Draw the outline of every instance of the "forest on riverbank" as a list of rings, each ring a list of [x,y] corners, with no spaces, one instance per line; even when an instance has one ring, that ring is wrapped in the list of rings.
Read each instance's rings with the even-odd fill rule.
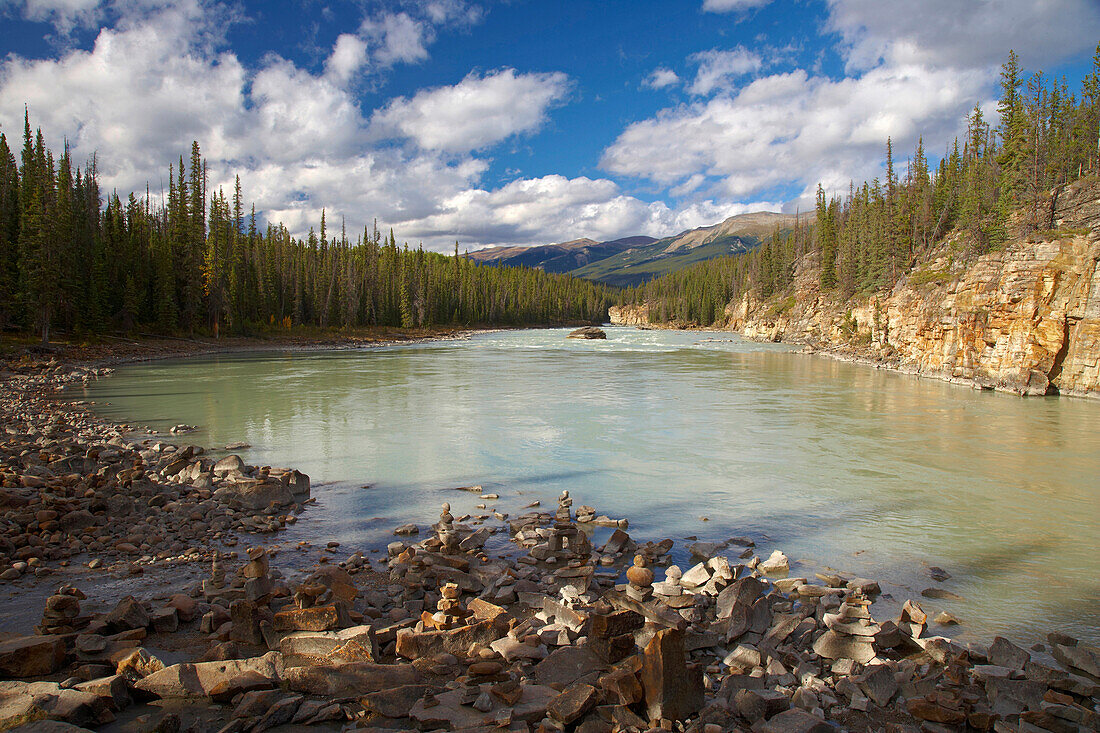
[[[1071,93],[1065,81],[1050,81],[1040,71],[1027,76],[1012,51],[1000,74],[999,122],[993,127],[977,103],[968,117],[965,139],[954,139],[936,166],[930,166],[922,140],[899,174],[891,139],[886,141],[885,178],[851,184],[846,196],[829,196],[818,186],[815,221],[773,234],[751,252],[705,261],[624,292],[621,302],[648,306],[649,321],[711,325],[726,322],[725,306],[748,292],[761,301],[790,292],[798,262],[811,258],[819,269],[821,290],[841,300],[891,287],[951,238],[953,258],[964,262],[1003,247],[1010,235],[1023,236],[1053,229],[1051,218],[1058,189],[1070,182],[1100,173],[1100,44],[1078,94]]]
[[[196,141],[187,165],[182,157],[170,167],[168,195],[110,193],[103,207],[95,158],[79,169],[66,146],[58,157],[48,148],[40,129],[33,135],[29,115],[25,119],[22,149],[18,163],[6,137],[0,132],[0,330],[34,331],[47,341],[52,328],[79,335],[113,332],[245,334],[303,326],[327,328],[504,325],[512,326],[604,321],[615,292],[601,284],[531,269],[482,266],[468,260],[398,245],[393,230],[383,236],[376,226],[350,238],[342,225],[335,234],[322,210],[319,228],[297,239],[280,223],[259,224],[254,206],[246,205],[238,177],[233,191],[209,190],[206,166]]]

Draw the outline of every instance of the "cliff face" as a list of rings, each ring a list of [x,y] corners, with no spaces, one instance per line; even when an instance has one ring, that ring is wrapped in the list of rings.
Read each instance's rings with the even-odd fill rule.
[[[819,290],[817,268],[810,262],[800,263],[793,294],[761,303],[748,296],[727,306],[728,326],[751,339],[802,342],[842,354],[869,358],[904,371],[1026,395],[1057,393],[1100,397],[1100,198],[1100,185],[1077,183],[1058,192],[1051,202],[1052,234],[1010,242],[1003,251],[987,254],[963,270],[947,255],[918,267],[891,292],[843,302]]]
[[[614,325],[639,326],[649,326],[648,309],[646,306],[625,305],[623,306],[611,306],[609,309],[609,322]]]

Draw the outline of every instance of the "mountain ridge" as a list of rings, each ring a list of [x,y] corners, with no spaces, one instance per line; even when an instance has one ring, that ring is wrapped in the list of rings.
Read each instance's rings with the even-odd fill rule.
[[[505,266],[526,266],[557,273],[569,273],[582,278],[619,286],[634,285],[703,260],[749,251],[775,230],[794,227],[800,216],[773,212],[751,212],[732,216],[718,223],[683,231],[676,235],[660,238],[637,235],[601,242],[586,238],[545,245],[493,247],[467,253],[465,257],[482,264]]]

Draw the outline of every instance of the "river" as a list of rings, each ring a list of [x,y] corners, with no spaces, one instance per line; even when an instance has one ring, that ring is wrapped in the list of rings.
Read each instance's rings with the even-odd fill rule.
[[[732,334],[642,330],[610,326],[607,341],[567,340],[563,329],[486,332],[466,340],[355,350],[223,355],[127,365],[85,391],[100,414],[162,431],[179,422],[201,426],[184,440],[209,447],[242,440],[254,447],[239,452],[249,464],[296,467],[312,476],[317,503],[292,530],[290,539],[339,540],[343,550],[383,547],[399,523],[436,521],[441,501],[451,502],[455,515],[476,511],[477,495],[452,489],[473,484],[500,495],[497,510],[515,513],[536,499],[552,510],[560,490],[612,517],[627,517],[636,540],[754,538],[762,557],[779,548],[791,557],[794,576],[830,569],[880,580],[888,597],[875,605],[876,617],[885,617],[908,596],[919,599],[926,611],[948,610],[963,624],[939,632],[986,642],[998,633],[1032,644],[1053,630],[1100,642],[1100,403],[1068,398],[1017,398],[806,355],[781,345],[749,343]],[[951,591],[959,600],[920,598],[930,586]],[[939,584],[926,575],[929,566],[942,567],[953,577]],[[687,569],[686,552],[678,547],[676,559]]]

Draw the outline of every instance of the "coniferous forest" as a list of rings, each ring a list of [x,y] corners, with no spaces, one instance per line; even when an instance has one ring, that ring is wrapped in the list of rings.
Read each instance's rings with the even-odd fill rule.
[[[299,240],[280,224],[259,225],[254,206],[246,207],[238,178],[232,192],[207,189],[206,166],[196,141],[187,164],[182,158],[171,166],[166,199],[149,194],[107,195],[104,208],[94,159],[78,169],[67,147],[55,158],[39,131],[34,135],[27,116],[19,162],[6,137],[0,132],[0,327],[37,332],[47,341],[52,329],[80,335],[109,332],[204,333],[245,333],[306,325],[315,327],[521,325],[603,321],[614,293],[601,284],[531,269],[482,266],[468,260],[398,245],[392,230],[385,236],[374,227],[350,238],[341,225],[335,233],[322,212],[318,228]]]
[[[1026,78],[1013,51],[1000,70],[999,123],[992,127],[977,104],[968,117],[965,139],[953,141],[935,167],[930,165],[921,139],[900,176],[891,140],[886,140],[886,178],[851,185],[845,197],[829,196],[818,186],[815,217],[807,223],[773,235],[749,253],[706,261],[636,287],[623,296],[626,303],[649,303],[651,320],[690,322],[707,325],[723,321],[725,305],[749,291],[761,299],[785,292],[792,283],[797,262],[810,255],[820,267],[820,288],[843,298],[892,286],[951,233],[961,246],[954,254],[965,261],[1004,246],[1011,228],[1023,235],[1051,228],[1051,190],[1082,177],[1100,173],[1100,45],[1078,94],[1073,94],[1064,81],[1048,81],[1040,71]]]

